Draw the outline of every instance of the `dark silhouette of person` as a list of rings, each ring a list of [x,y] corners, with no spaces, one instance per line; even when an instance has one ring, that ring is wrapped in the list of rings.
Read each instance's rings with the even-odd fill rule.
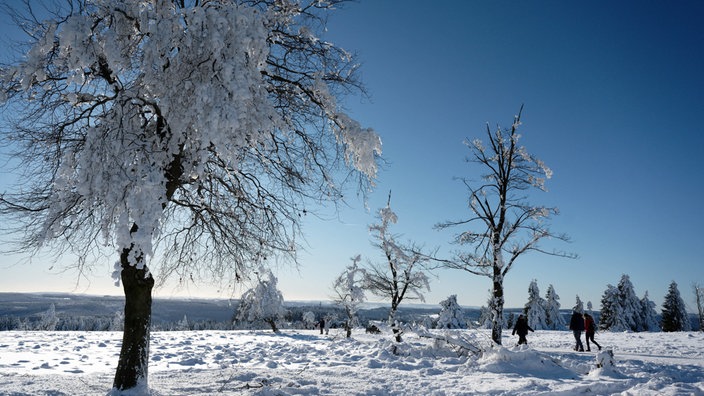
[[[590,339],[598,348],[598,350],[601,350],[601,346],[594,340],[594,337],[596,329],[595,323],[593,317],[587,313],[584,313],[583,317],[584,317],[585,338],[586,340],[587,351],[591,351],[590,344]]]
[[[573,333],[576,343],[574,350],[577,351],[583,352],[584,348],[581,339],[581,334],[583,330],[584,332],[585,324],[582,315],[576,311],[573,311],[570,323],[569,329],[573,331]]]
[[[527,341],[526,336],[530,330],[532,332],[534,331],[528,324],[527,318],[521,314],[518,318],[514,326],[513,330],[512,335],[518,334],[519,338],[517,345],[526,344],[527,346]]]

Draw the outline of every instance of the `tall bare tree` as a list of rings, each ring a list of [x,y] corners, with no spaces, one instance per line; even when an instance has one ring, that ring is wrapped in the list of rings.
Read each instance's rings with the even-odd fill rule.
[[[125,327],[122,346],[113,386],[117,391],[147,386],[152,287],[170,276],[241,280],[264,260],[275,255],[295,261],[300,220],[312,203],[336,202],[342,198],[345,180],[357,180],[364,191],[375,176],[382,143],[375,132],[362,126],[338,108],[337,102],[347,91],[361,90],[354,56],[319,37],[325,28],[325,12],[341,1],[237,0],[210,1],[156,0],[68,0],[52,9],[32,9],[8,10],[27,35],[26,56],[0,69],[0,102],[3,118],[2,141],[13,154],[14,171],[19,173],[17,187],[0,195],[0,212],[13,226],[17,249],[35,253],[39,249],[76,253],[79,270],[104,259],[106,252],[117,252],[116,273],[125,293]]]
[[[497,128],[493,132],[487,124],[486,132],[487,144],[478,139],[466,144],[472,152],[468,162],[479,164],[485,171],[480,181],[462,178],[469,192],[468,200],[471,216],[465,220],[440,222],[435,228],[472,227],[455,235],[456,244],[471,246],[471,250],[458,253],[454,259],[444,261],[447,267],[466,271],[472,274],[489,277],[492,281],[493,310],[492,325],[492,341],[501,345],[504,298],[504,279],[518,258],[527,252],[534,251],[564,257],[574,257],[574,255],[557,251],[547,251],[540,248],[539,241],[548,238],[568,241],[567,235],[552,233],[545,222],[558,213],[557,208],[531,205],[527,201],[527,191],[534,189],[545,191],[545,182],[553,173],[542,161],[530,154],[519,142],[518,129],[521,123],[522,106],[510,129]]]

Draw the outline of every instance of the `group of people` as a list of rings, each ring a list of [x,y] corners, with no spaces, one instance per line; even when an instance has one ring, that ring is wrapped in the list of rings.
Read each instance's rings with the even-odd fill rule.
[[[587,313],[581,314],[573,310],[569,328],[572,330],[576,342],[574,350],[582,352],[585,350],[581,340],[581,334],[584,330],[587,347],[586,351],[591,351],[590,344],[590,339],[601,351],[601,346],[596,342],[594,338],[596,327],[592,316]]]
[[[586,351],[591,351],[590,344],[590,339],[601,351],[601,347],[594,339],[596,328],[593,317],[587,313],[581,314],[573,310],[569,328],[571,331],[572,329],[576,344],[573,350],[582,352],[585,351],[581,338],[581,334],[584,330],[587,347]],[[527,345],[527,337],[528,331],[535,331],[530,327],[526,316],[521,314],[514,325],[512,335],[519,335],[518,345],[525,344]]]

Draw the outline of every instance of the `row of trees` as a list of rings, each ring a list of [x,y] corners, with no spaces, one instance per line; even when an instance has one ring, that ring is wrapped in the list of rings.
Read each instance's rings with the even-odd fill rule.
[[[659,320],[655,303],[649,299],[647,290],[642,298],[638,298],[628,275],[623,274],[617,286],[608,285],[603,295],[599,315],[599,329],[611,331],[690,331],[692,327],[684,302],[680,295],[676,282],[672,282],[669,287],[662,306],[661,316]],[[550,285],[544,298],[540,294],[537,280],[532,280],[528,288],[528,300],[523,309],[523,313],[527,318],[529,325],[534,329],[561,330],[567,328],[567,323],[560,311],[560,299],[552,285]],[[479,325],[483,327],[491,327],[491,307],[481,306],[480,311]],[[701,287],[694,285],[695,295],[698,299],[697,306],[699,313],[700,329],[704,331],[701,325],[703,319],[701,303],[704,299],[704,294]],[[584,304],[577,294],[575,304],[571,310],[581,313],[585,311]],[[513,313],[503,320],[503,328],[511,328],[515,320]],[[589,300],[586,307],[586,311],[592,312],[592,304]],[[493,300],[490,296],[487,304],[491,304]]]
[[[647,290],[641,300],[636,296],[633,285],[628,275],[623,274],[617,286],[608,285],[601,298],[601,309],[599,323],[599,329],[603,330],[618,331],[632,331],[636,332],[645,331],[660,331],[660,326],[657,319],[657,313],[655,309],[656,304],[649,299]]]

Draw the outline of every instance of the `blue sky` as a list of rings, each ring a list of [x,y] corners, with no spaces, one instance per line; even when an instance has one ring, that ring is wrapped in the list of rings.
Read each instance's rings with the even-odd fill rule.
[[[542,295],[552,283],[564,307],[572,307],[576,294],[597,306],[607,283],[616,284],[623,273],[629,274],[639,296],[648,290],[652,300],[660,304],[671,280],[677,281],[691,311],[694,307],[690,285],[694,281],[704,283],[704,267],[698,247],[702,242],[704,170],[700,154],[704,148],[704,75],[704,30],[701,26],[704,3],[696,1],[663,2],[489,1],[444,2],[375,0],[348,4],[330,16],[327,39],[359,55],[362,77],[371,98],[349,97],[344,104],[363,125],[375,128],[382,137],[386,162],[366,205],[351,194],[348,207],[338,213],[322,209],[325,221],[309,216],[305,225],[307,247],[298,270],[282,267],[278,271],[280,285],[286,299],[328,299],[331,284],[353,255],[362,254],[365,259],[380,260],[379,253],[371,246],[367,226],[375,221],[374,212],[385,204],[389,189],[399,221],[393,231],[446,255],[456,247],[449,244],[455,230],[439,232],[433,229],[435,223],[469,217],[464,186],[453,178],[477,176],[477,170],[463,161],[469,152],[462,141],[483,136],[487,124],[508,126],[523,103],[522,144],[555,171],[546,192],[531,196],[534,203],[560,207],[561,215],[552,220],[552,230],[569,234],[573,243],[545,245],[577,253],[581,257],[571,260],[533,254],[521,258],[506,278],[507,307],[523,306],[531,279],[537,279]],[[76,276],[72,273],[52,275],[45,260],[38,259],[30,266],[10,266],[17,259],[11,257],[3,264],[0,291],[77,291],[98,294],[121,294],[121,290],[111,286],[112,261],[95,270],[95,277],[75,288]],[[484,305],[490,288],[489,279],[458,271],[437,271],[426,300],[432,305],[454,293],[462,305]],[[214,287],[192,287],[179,291],[167,286],[158,295],[217,296]]]

